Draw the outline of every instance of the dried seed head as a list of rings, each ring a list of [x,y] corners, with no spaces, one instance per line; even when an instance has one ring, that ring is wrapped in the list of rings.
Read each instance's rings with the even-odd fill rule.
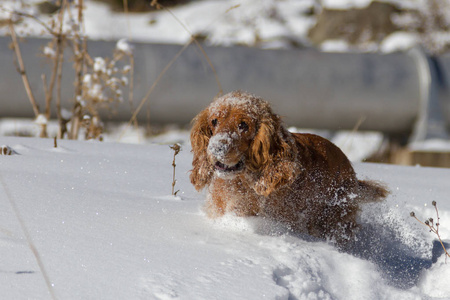
[[[181,150],[181,145],[178,143],[176,143],[171,146],[169,146],[171,149],[175,151],[175,155],[177,155]]]
[[[427,219],[424,223],[427,225],[429,225],[429,221]]]
[[[410,215],[411,217],[415,217],[415,213],[413,212],[411,212]]]
[[[436,201],[432,201],[432,205],[435,206],[436,206]]]
[[[433,218],[429,218],[429,222],[433,223]]]

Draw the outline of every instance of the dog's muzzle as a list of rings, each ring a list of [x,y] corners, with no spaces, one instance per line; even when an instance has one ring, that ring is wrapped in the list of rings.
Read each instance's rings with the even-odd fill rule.
[[[214,169],[220,172],[229,173],[241,171],[244,167],[244,163],[242,159],[241,159],[236,163],[230,165],[227,161],[227,157],[230,153],[231,147],[233,141],[229,134],[217,134],[210,139],[207,149],[208,153],[215,161],[214,165]]]
[[[236,165],[230,166],[217,161],[214,166],[215,170],[222,172],[236,172],[241,171],[244,167],[244,163],[241,159]]]

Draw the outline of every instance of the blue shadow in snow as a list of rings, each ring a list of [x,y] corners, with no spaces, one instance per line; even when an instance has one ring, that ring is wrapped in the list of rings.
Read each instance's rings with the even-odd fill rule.
[[[434,241],[430,259],[421,258],[417,251],[406,245],[397,238],[392,230],[368,224],[364,224],[357,235],[357,240],[347,245],[343,251],[358,257],[372,262],[378,266],[380,273],[382,273],[389,284],[398,288],[407,289],[416,285],[422,270],[430,268],[432,264],[436,262],[438,258],[444,251],[439,241]],[[447,249],[447,243],[444,243]]]

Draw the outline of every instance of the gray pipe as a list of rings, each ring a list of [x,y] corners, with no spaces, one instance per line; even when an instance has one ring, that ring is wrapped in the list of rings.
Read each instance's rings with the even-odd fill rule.
[[[271,102],[276,112],[283,116],[286,123],[290,126],[333,129],[352,129],[360,119],[365,118],[360,129],[381,131],[394,134],[411,132],[418,117],[421,104],[421,78],[418,73],[417,62],[414,56],[407,53],[386,54],[322,53],[310,49],[292,50],[265,50],[243,47],[205,47],[205,51],[213,63],[224,92],[240,89],[260,95]],[[208,105],[219,90],[212,71],[200,50],[193,43],[181,55],[159,82],[139,115],[139,120],[146,120],[149,110],[150,122],[187,124],[201,110]],[[140,102],[165,66],[173,59],[182,46],[134,43],[135,67],[134,108]],[[3,36],[0,40],[0,61],[2,69],[0,73],[0,116],[32,117],[32,111],[19,76],[13,63],[13,52],[7,47],[9,39]],[[38,99],[43,99],[41,73],[49,70],[43,58],[36,57],[47,40],[29,38],[21,45],[29,78]],[[64,67],[63,84],[64,106],[69,109],[73,92],[73,72],[68,61]],[[115,42],[89,41],[88,48],[91,56],[110,56],[115,46]],[[115,120],[129,120],[132,113],[128,102],[116,106],[116,113],[111,117]],[[446,56],[445,73],[450,66]],[[448,109],[445,118],[450,119]]]

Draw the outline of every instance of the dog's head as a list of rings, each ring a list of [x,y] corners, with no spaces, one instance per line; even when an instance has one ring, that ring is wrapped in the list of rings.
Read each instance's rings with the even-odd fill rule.
[[[191,181],[198,190],[209,184],[214,173],[220,176],[230,177],[245,171],[251,172],[257,176],[261,176],[263,170],[271,164],[293,155],[291,147],[292,143],[290,136],[281,124],[280,118],[272,112],[270,105],[262,99],[251,94],[237,91],[225,95],[217,99],[204,110],[196,116],[191,133],[191,143],[194,156],[193,164],[194,168],[191,174]]]

